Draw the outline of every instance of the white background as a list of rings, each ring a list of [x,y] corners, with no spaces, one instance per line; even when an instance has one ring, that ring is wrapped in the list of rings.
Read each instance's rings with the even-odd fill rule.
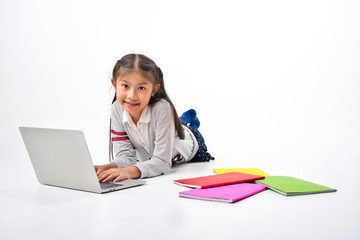
[[[200,130],[203,134],[211,154],[215,156],[214,167],[255,167],[274,175],[290,175],[324,184],[349,194],[341,199],[359,198],[359,191],[353,192],[349,182],[359,182],[360,137],[360,26],[360,1],[118,1],[28,1],[22,0],[8,1],[0,0],[0,102],[1,106],[0,143],[0,164],[1,188],[6,189],[5,182],[10,180],[37,184],[18,129],[19,126],[79,129],[84,131],[94,162],[100,164],[107,162],[109,108],[113,93],[110,82],[112,68],[116,61],[129,52],[142,53],[154,59],[164,72],[166,88],[177,109],[179,114],[191,108],[196,109],[201,122]],[[352,210],[345,215],[348,222],[352,221],[359,212],[359,207],[350,204]],[[358,231],[349,236],[359,236]]]

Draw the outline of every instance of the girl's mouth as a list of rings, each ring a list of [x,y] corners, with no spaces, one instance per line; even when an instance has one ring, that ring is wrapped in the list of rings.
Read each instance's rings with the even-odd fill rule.
[[[124,101],[125,105],[129,107],[135,107],[139,105],[139,103],[135,103],[129,102]]]

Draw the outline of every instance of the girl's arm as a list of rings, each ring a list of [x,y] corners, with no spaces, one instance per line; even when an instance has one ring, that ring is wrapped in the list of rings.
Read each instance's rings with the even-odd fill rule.
[[[123,109],[118,107],[119,103],[115,102],[112,106],[111,111],[111,140],[113,145],[115,157],[114,155],[114,161],[118,168],[123,168],[135,165],[137,161],[136,156],[136,151],[133,145],[130,140],[130,138],[127,134],[123,126],[122,119],[122,113]]]
[[[127,134],[124,129],[122,122],[122,109],[119,110],[117,107],[117,101],[111,106],[111,139],[113,146],[115,155],[114,158],[114,162],[107,164],[103,165],[95,166],[95,170],[98,177],[99,181],[106,182],[113,180],[117,181],[129,178],[139,178],[141,174],[138,168],[134,167],[129,167],[136,164],[136,153],[134,148]]]

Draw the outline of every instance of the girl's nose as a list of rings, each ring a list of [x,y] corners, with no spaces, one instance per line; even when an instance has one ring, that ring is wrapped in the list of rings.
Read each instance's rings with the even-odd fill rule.
[[[137,95],[136,94],[136,90],[134,89],[130,89],[128,92],[128,98],[131,99],[136,99]]]

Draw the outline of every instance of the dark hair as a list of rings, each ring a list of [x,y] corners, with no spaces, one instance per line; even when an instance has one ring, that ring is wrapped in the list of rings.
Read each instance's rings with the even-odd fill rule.
[[[154,104],[162,99],[164,99],[169,102],[173,112],[175,128],[178,135],[181,140],[185,138],[184,130],[181,123],[174,105],[168,96],[165,89],[162,71],[156,64],[153,60],[141,54],[129,54],[124,56],[119,60],[116,63],[113,69],[112,76],[115,82],[119,75],[124,73],[124,71],[135,70],[142,74],[145,77],[152,82],[154,86],[158,84],[160,85],[159,89],[154,96],[150,98],[149,105]],[[110,162],[113,157],[112,152],[111,131],[110,133],[109,142],[109,150]],[[112,105],[116,100],[116,92],[112,101]],[[110,122],[110,132],[111,130],[111,120]]]

